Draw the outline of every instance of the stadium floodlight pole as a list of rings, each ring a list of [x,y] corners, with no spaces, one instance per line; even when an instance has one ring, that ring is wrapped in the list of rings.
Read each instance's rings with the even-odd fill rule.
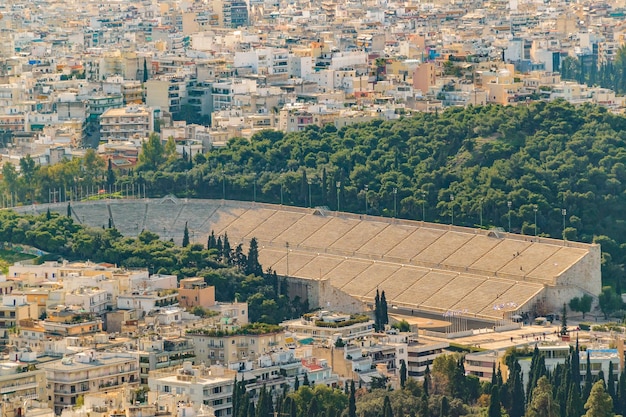
[[[451,225],[454,225],[454,195],[452,194],[450,195],[451,207]]]
[[[484,227],[483,226],[483,200],[481,197],[480,202],[480,228]]]
[[[282,179],[281,177],[280,190],[280,205],[283,205],[284,200],[283,197],[283,186]]]
[[[253,179],[253,202],[256,202],[256,180],[257,182],[256,172]]]
[[[426,220],[425,216],[425,208],[426,196],[426,192],[424,191],[422,191],[422,221],[426,222],[424,221]]]
[[[312,181],[310,178],[307,181],[308,185],[309,203],[309,208],[313,207],[312,206],[312,195],[311,191]]]
[[[537,236],[537,216],[538,206],[535,204],[533,208],[534,214],[534,235]]]
[[[369,188],[368,185],[365,185],[364,187],[365,205],[365,215],[367,215],[368,211],[368,192]]]
[[[398,190],[395,186],[393,189],[394,201],[394,218],[398,217],[397,216],[397,194]]]
[[[341,181],[337,181],[336,183],[337,193],[337,213],[341,212],[340,211],[340,193]]]
[[[566,225],[566,219],[567,211],[564,207],[561,211],[561,212],[563,219],[563,240],[565,240],[565,236],[564,233]]]
[[[222,172],[222,177],[223,193],[223,198],[225,201],[225,174],[223,169]]]
[[[508,231],[510,234],[511,230],[511,212],[512,202],[510,201],[507,202],[508,210]]]

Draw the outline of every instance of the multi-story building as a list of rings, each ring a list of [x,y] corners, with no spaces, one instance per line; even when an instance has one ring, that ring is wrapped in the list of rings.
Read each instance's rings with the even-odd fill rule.
[[[146,105],[155,108],[159,108],[163,111],[171,113],[177,113],[181,110],[181,105],[186,103],[187,97],[187,80],[183,77],[176,77],[163,75],[158,78],[150,79],[145,83],[146,95]]]
[[[217,22],[220,27],[231,28],[237,28],[247,26],[249,23],[248,3],[244,0],[213,0],[212,3],[213,7],[213,11],[217,16]]]
[[[71,336],[77,336],[97,333],[102,331],[102,320],[96,318],[92,313],[88,313],[71,309],[63,306],[60,306],[54,309],[49,309],[47,318],[39,322],[48,335],[60,336],[64,337]]]
[[[74,305],[81,306],[84,311],[98,315],[105,313],[108,301],[111,296],[105,289],[91,288],[79,288],[65,295],[65,302],[69,305]]]
[[[431,341],[422,338],[421,340],[410,340],[407,347],[407,375],[420,380],[423,379],[427,366],[431,368],[434,360],[437,356],[444,354],[444,349],[449,347],[449,342]]]
[[[71,407],[76,404],[77,397],[88,392],[97,392],[126,384],[132,387],[139,384],[139,364],[137,354],[116,352],[96,353],[93,349],[71,356],[65,357],[61,360],[43,365],[51,393],[55,413],[59,415],[65,407]]]
[[[216,365],[209,367],[201,366],[193,366],[191,362],[186,361],[181,368],[170,368],[166,370],[151,371],[148,380],[149,390],[158,393],[186,395],[193,404],[202,404],[212,407],[215,417],[224,417],[232,415],[232,400],[233,386],[236,372]]]
[[[25,295],[14,295],[10,294],[2,296],[2,301],[0,305],[0,344],[2,345],[6,344],[9,338],[9,333],[12,329],[16,329],[19,321],[23,319],[33,318],[37,318],[37,306],[34,304],[29,304]]]
[[[28,369],[28,365],[17,362],[7,362],[0,362],[0,394],[3,404],[2,409],[3,413],[3,417],[19,417],[24,415],[25,410],[20,408],[27,400],[38,400],[44,402],[48,400],[47,384],[45,371],[41,369]],[[15,407],[8,407],[9,403],[17,403]]]
[[[331,313],[327,311],[322,311],[312,314],[308,314],[299,319],[290,320],[281,323],[285,330],[294,334],[296,338],[304,339],[309,338],[320,341],[332,341],[334,344],[339,337],[345,342],[361,337],[372,335],[374,332],[374,321],[363,315],[352,316],[345,314]]]
[[[187,329],[187,336],[193,339],[194,343],[197,361],[208,363],[231,363],[243,360],[253,360],[260,355],[273,351],[284,345],[284,332],[277,326],[256,327],[251,325],[239,328],[235,327],[231,330],[205,329]]]
[[[140,384],[147,385],[150,371],[181,365],[185,361],[193,361],[195,358],[195,352],[192,339],[186,338],[171,338],[154,337],[150,338],[144,338],[139,340],[139,351],[138,349],[140,372]]]
[[[122,108],[109,109],[100,116],[100,134],[102,139],[112,141],[126,141],[133,138],[138,138],[142,139],[147,138],[154,129],[154,113],[152,109],[147,107],[133,105]]]
[[[198,277],[186,278],[180,281],[180,286],[178,290],[178,298],[179,304],[183,307],[195,307],[193,306],[210,307],[215,305],[215,287],[207,285],[204,278]]]

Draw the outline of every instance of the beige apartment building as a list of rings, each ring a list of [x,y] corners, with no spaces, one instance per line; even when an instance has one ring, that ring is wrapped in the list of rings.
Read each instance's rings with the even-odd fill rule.
[[[196,306],[207,307],[215,306],[215,287],[207,285],[203,278],[197,277],[192,278],[185,278],[180,281],[180,286],[178,290],[178,301],[181,307],[192,307]]]
[[[152,108],[134,105],[123,108],[112,108],[105,111],[100,117],[100,131],[102,140],[117,141],[126,141],[134,138],[138,138],[142,139],[148,137],[150,133],[154,130],[154,114]]]
[[[118,352],[96,353],[93,349],[71,356],[65,357],[61,360],[43,365],[50,390],[50,402],[53,406],[56,414],[60,414],[64,408],[74,406],[78,396],[91,392],[100,392],[112,387],[117,387],[126,384],[132,387],[139,384],[139,362],[136,354]]]

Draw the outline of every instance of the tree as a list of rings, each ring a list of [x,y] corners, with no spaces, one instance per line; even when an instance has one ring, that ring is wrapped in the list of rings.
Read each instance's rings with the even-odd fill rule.
[[[183,235],[182,244],[183,247],[187,247],[188,246],[190,242],[189,236],[188,225],[186,221],[185,224]]]
[[[247,264],[245,270],[245,274],[252,274],[256,276],[263,276],[263,271],[258,259],[259,252],[258,251],[258,243],[256,238],[251,238],[247,256]]]
[[[568,331],[567,326],[567,310],[566,305],[564,302],[563,305],[561,315],[561,327],[560,334],[563,335],[567,335]]]
[[[400,374],[399,379],[400,377],[400,382],[401,388],[405,388],[406,381],[407,377],[407,367],[405,362],[402,358],[401,363],[400,370]]]
[[[383,417],[393,417],[393,412],[391,407],[391,403],[388,395],[386,395],[384,399],[383,412]]]
[[[143,63],[143,73],[142,82],[144,83],[148,81],[149,77],[148,67],[146,58],[144,58]]]
[[[385,324],[386,326],[389,322],[388,315],[388,307],[385,294],[385,293],[384,289],[381,294],[380,304],[381,308],[381,321],[382,329],[380,330],[384,330]]]
[[[137,169],[141,171],[156,171],[165,161],[165,151],[158,134],[156,133],[151,133],[147,141],[143,142],[138,159]]]
[[[72,211],[71,204],[72,203],[68,202],[67,207],[67,212],[66,214],[68,218],[71,218],[72,216]]]
[[[586,412],[584,417],[611,417],[615,416],[613,409],[613,402],[609,394],[605,390],[604,381],[600,380],[593,385],[590,395],[585,405]]]
[[[111,158],[109,158],[107,164],[106,182],[110,189],[115,183],[116,177],[115,179],[115,174],[112,168],[112,162]]]
[[[611,360],[609,363],[607,388],[607,392],[611,397],[614,404],[615,404],[617,398],[616,397],[616,389],[615,391],[616,385],[613,363]]]
[[[592,304],[593,298],[587,294],[585,294],[581,297],[575,297],[570,300],[569,306],[572,311],[576,311],[582,313],[583,320],[585,318],[585,314],[589,312]]]
[[[536,386],[533,391],[531,401],[526,412],[526,417],[558,417],[560,414],[559,405],[553,397],[553,389],[546,376],[542,376],[538,381]]]
[[[608,316],[619,309],[622,303],[621,298],[615,291],[614,289],[609,286],[604,286],[600,295],[599,296],[599,302],[600,308],[604,315],[605,319],[608,319]]]
[[[441,400],[440,407],[439,417],[448,417],[450,412],[450,404],[448,399],[446,396],[442,396]]]
[[[354,380],[351,380],[350,385],[350,390],[348,408],[348,417],[356,417],[356,411],[355,388],[355,384]]]
[[[380,296],[378,288],[377,287],[374,300],[375,304],[374,311],[374,327],[376,331],[380,331],[381,327],[381,313]]]
[[[501,406],[500,400],[499,389],[496,385],[491,388],[491,393],[488,411],[488,417],[502,417]]]

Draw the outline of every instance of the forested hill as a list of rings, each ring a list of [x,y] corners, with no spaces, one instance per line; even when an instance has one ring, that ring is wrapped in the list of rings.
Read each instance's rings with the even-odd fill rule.
[[[601,243],[605,254],[605,282],[615,284],[625,260],[622,246],[626,241],[626,187],[626,118],[612,114],[600,107],[586,105],[578,107],[559,101],[514,107],[489,106],[451,109],[439,114],[422,113],[394,122],[374,122],[336,130],[332,126],[286,135],[275,132],[258,133],[251,141],[233,139],[227,148],[211,152],[208,163],[215,187],[206,191],[221,194],[220,179],[222,168],[227,184],[227,198],[252,199],[253,174],[258,172],[257,187],[262,183],[263,195],[257,190],[257,199],[280,202],[280,183],[283,182],[283,199],[286,204],[308,205],[308,181],[311,181],[312,203],[337,208],[337,184],[340,183],[339,204],[341,211],[365,212],[365,190],[367,186],[367,208],[369,213],[393,216],[395,206],[399,217],[421,220],[425,211],[426,220],[448,223],[480,227],[481,209],[483,227],[497,226],[509,230],[509,200],[512,232],[534,235],[535,207],[538,233],[571,240]]]
[[[46,201],[50,188],[73,190],[77,176],[71,172],[80,168],[80,186],[100,185],[98,178],[112,186],[130,182],[144,186],[149,197],[173,193],[179,196],[252,200],[307,206],[327,206],[331,209],[363,213],[367,205],[368,214],[416,219],[461,225],[480,226],[487,227],[511,228],[513,232],[534,235],[535,213],[538,233],[559,238],[601,243],[605,258],[603,275],[606,283],[620,286],[626,230],[624,207],[626,202],[626,118],[607,112],[604,108],[588,105],[576,107],[562,101],[533,103],[527,106],[507,107],[495,106],[454,108],[438,114],[421,113],[392,122],[376,121],[335,130],[333,126],[287,134],[271,131],[256,134],[251,140],[233,139],[227,146],[193,158],[176,158],[173,140],[163,147],[155,136],[144,144],[138,167],[131,176],[118,178],[102,164],[70,161],[51,167],[43,167],[29,177],[20,198],[28,200],[29,193],[38,201]]]

